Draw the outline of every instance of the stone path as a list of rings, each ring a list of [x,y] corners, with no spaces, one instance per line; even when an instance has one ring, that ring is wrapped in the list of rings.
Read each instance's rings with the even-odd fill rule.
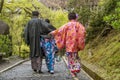
[[[54,74],[50,74],[47,72],[46,63],[45,65],[45,60],[43,60],[42,72],[43,71],[44,73],[43,74],[39,74],[32,71],[30,63],[30,61],[25,62],[7,71],[0,74],[0,80],[74,80],[71,78],[67,76],[69,76],[68,73],[66,66],[63,60],[60,62],[56,62],[55,67],[55,72]],[[82,70],[79,75],[78,74],[79,80],[90,80],[90,79]]]
[[[11,56],[11,57],[3,59],[0,63],[0,73],[5,69],[11,66],[12,66],[20,61],[23,61],[23,59],[17,56]]]

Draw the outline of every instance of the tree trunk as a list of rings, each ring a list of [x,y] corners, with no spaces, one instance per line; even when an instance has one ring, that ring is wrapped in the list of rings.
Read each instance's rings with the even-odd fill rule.
[[[3,4],[4,4],[4,0],[1,0],[0,5],[0,14],[2,12]]]

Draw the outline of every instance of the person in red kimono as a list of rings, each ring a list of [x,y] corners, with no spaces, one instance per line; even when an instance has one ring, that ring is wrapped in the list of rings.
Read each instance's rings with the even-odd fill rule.
[[[80,66],[78,54],[79,51],[84,49],[85,43],[85,35],[86,31],[84,26],[80,23],[77,21],[78,17],[78,15],[76,13],[72,12],[68,14],[68,16],[69,22],[65,24],[61,27],[58,29],[51,32],[50,34],[54,36],[56,44],[59,50],[60,49],[65,48],[66,50],[66,54],[68,62],[68,68],[70,71],[72,75],[73,76],[77,76],[77,73],[81,72],[80,71]]]

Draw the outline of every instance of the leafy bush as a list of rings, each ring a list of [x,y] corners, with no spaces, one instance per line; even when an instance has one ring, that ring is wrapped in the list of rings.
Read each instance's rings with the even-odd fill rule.
[[[51,19],[53,25],[57,28],[59,28],[60,27],[68,21],[67,14],[68,13],[61,10],[56,10],[58,11],[53,11],[53,15],[50,17],[52,17],[52,21]]]
[[[25,58],[29,56],[30,50],[28,46],[26,45],[21,45],[21,50],[20,54],[22,58]]]
[[[5,53],[5,57],[7,57],[11,55],[12,55],[12,43],[8,35],[0,35],[0,52]]]
[[[106,21],[106,23],[107,23],[113,27],[115,29],[120,29],[120,1],[116,1],[116,5],[114,10],[113,8],[113,12],[108,15],[104,17],[104,21]]]

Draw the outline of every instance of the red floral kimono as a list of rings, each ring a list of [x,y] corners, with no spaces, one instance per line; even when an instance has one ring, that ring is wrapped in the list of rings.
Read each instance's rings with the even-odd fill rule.
[[[55,38],[56,44],[59,50],[60,49],[61,49],[65,47],[66,48],[66,52],[68,60],[68,64],[69,68],[72,73],[78,72],[80,71],[75,71],[75,69],[73,69],[73,63],[74,65],[76,61],[75,59],[77,59],[78,55],[78,51],[83,50],[85,45],[85,34],[86,32],[84,26],[78,22],[74,20],[73,20],[69,22],[58,29],[54,31],[51,32],[51,34],[53,34]],[[73,59],[69,59],[69,58],[73,58]]]

